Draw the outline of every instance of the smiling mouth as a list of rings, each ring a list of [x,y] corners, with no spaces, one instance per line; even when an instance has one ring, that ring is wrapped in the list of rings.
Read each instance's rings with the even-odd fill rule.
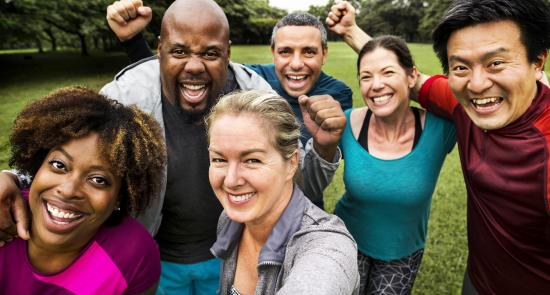
[[[286,74],[285,76],[288,82],[289,87],[293,88],[294,89],[299,89],[305,86],[307,81],[307,79],[309,76],[304,74],[296,75],[290,74]]]
[[[379,96],[371,97],[370,98],[374,103],[376,105],[381,105],[385,104],[389,101],[392,96],[391,94],[388,94]]]
[[[53,223],[60,225],[66,225],[74,222],[82,218],[84,214],[80,212],[64,209],[58,207],[53,205],[46,201],[46,209],[50,218]]]
[[[251,199],[252,197],[256,195],[256,192],[252,192],[250,193],[242,194],[236,195],[238,194],[232,194],[228,193],[229,200],[233,203],[240,204],[245,203]]]
[[[473,105],[476,110],[477,111],[481,113],[488,113],[493,111],[497,109],[501,104],[504,98],[500,97],[487,97],[485,98],[476,98],[470,99],[471,104]]]
[[[195,105],[201,103],[205,99],[207,92],[207,83],[198,84],[196,83],[191,84],[189,83],[180,83],[179,86],[181,95],[184,99],[186,101],[191,105]]]

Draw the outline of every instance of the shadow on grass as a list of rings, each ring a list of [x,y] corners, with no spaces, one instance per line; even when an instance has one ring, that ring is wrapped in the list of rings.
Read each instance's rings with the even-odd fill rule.
[[[97,53],[87,57],[82,56],[76,52],[49,52],[47,53],[28,53],[6,54],[0,55],[0,87],[4,87],[17,83],[35,83],[45,81],[64,79],[68,77],[80,78],[107,74],[112,76],[130,62],[127,58],[124,53]]]

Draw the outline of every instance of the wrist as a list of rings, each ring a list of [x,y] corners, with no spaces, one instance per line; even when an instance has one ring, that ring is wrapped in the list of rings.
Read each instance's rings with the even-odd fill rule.
[[[358,53],[359,53],[362,48],[371,38],[371,37],[355,24],[345,33],[344,37],[344,41],[348,44]]]
[[[322,145],[318,143],[318,142],[314,140],[313,143],[313,147],[319,156],[328,162],[332,163],[336,154],[337,146],[337,144],[328,144]]]

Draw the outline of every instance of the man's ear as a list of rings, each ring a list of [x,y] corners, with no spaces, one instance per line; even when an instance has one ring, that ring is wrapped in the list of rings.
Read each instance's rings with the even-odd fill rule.
[[[231,47],[232,41],[230,40],[228,41],[228,45],[227,52],[228,60],[230,60],[231,54]]]
[[[159,35],[157,38],[157,43],[158,41],[157,48],[157,55],[160,59],[161,54],[161,50],[162,44],[161,36]]]
[[[545,51],[543,53],[539,54],[533,64],[535,64],[534,65],[536,72],[536,78],[537,80],[541,80],[545,77],[544,72],[544,66],[549,52]]]
[[[322,65],[324,65],[325,64],[328,53],[328,47],[325,48],[324,47],[322,51],[323,53]]]

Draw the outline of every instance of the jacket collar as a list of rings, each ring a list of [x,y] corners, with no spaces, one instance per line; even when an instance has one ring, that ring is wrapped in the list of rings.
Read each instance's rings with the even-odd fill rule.
[[[307,202],[306,198],[302,191],[295,185],[293,191],[290,201],[274,226],[266,242],[262,248],[259,255],[258,263],[268,261],[282,263],[284,259],[286,247],[289,240],[300,228],[303,216],[306,208]],[[210,251],[217,257],[224,259],[228,258],[234,248],[238,245],[243,229],[243,224],[232,221],[223,212],[220,219],[225,218],[229,220],[218,230],[217,239]]]

